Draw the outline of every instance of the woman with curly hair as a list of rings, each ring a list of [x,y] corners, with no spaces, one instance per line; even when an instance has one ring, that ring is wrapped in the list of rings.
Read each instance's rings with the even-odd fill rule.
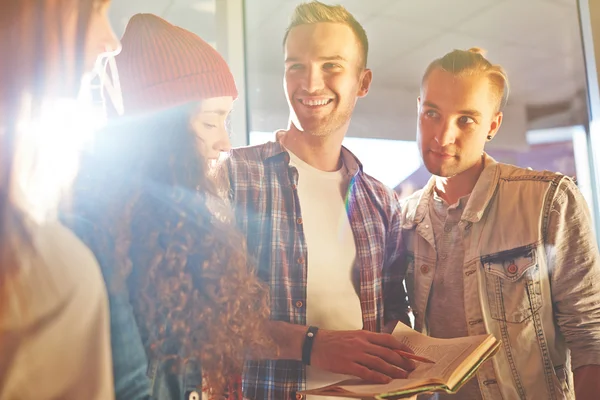
[[[226,209],[209,174],[210,162],[229,149],[226,120],[237,94],[233,78],[223,58],[200,38],[153,15],[144,14],[132,17],[122,39],[123,50],[116,59],[121,80],[125,116],[116,119],[105,132],[101,132],[83,163],[66,220],[95,253],[103,269],[110,295],[116,399],[134,400],[151,396],[156,399],[198,399],[204,375],[209,394],[215,397],[242,396],[231,391],[231,378],[240,376],[247,354],[262,354],[272,346],[263,326],[268,319],[268,291],[255,276],[247,256],[244,238],[223,215],[215,215],[215,204],[221,210]]]
[[[85,103],[78,98],[100,55],[106,51],[118,50],[119,44],[106,15],[111,0],[10,0],[1,2],[0,21],[0,168],[0,399],[78,399],[109,400],[114,398],[111,369],[108,304],[106,289],[97,263],[89,249],[55,217],[62,190],[71,184],[80,149],[76,146],[56,149],[77,122],[72,116],[79,110],[88,110]],[[48,165],[65,167],[48,171]],[[81,128],[92,128],[84,120]],[[75,163],[66,165],[66,159]]]

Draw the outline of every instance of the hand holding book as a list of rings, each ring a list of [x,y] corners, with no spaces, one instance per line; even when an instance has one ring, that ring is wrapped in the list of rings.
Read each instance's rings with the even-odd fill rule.
[[[493,356],[498,350],[500,343],[493,335],[486,335],[449,339],[435,339],[419,333],[399,323],[393,334],[398,340],[409,348],[418,356],[427,358],[435,363],[418,362],[415,369],[411,372],[407,378],[393,380],[388,383],[381,384],[375,384],[359,379],[353,379],[341,382],[321,388],[303,392],[304,394],[367,399],[380,399],[403,398],[419,393],[437,391],[455,393],[474,375],[481,364]]]

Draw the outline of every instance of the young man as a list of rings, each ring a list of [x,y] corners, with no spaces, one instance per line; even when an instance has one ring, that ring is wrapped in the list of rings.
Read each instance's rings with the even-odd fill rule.
[[[250,399],[288,399],[301,398],[295,391],[333,383],[350,375],[381,383],[406,376],[415,364],[399,356],[394,350],[405,347],[390,335],[398,320],[406,321],[407,305],[399,267],[392,268],[400,258],[400,207],[393,192],[363,172],[360,162],[342,145],[357,99],[366,95],[371,84],[372,72],[366,68],[368,44],[364,29],[343,7],[311,2],[297,7],[285,37],[285,88],[290,110],[290,123],[287,129],[278,133],[276,142],[232,151],[228,163],[233,199],[239,224],[246,233],[250,252],[256,256],[259,276],[271,286],[272,330],[280,348],[279,359],[249,363],[244,378],[244,395]]]
[[[403,237],[409,252],[406,281],[410,303],[414,312],[416,329],[435,337],[445,338],[493,333],[502,343],[501,351],[453,399],[569,399],[597,399],[600,388],[600,262],[586,203],[572,180],[559,174],[535,171],[498,163],[484,152],[485,143],[494,138],[502,122],[502,109],[508,96],[508,79],[502,68],[491,64],[475,49],[468,51],[456,50],[431,63],[424,76],[418,104],[418,141],[424,164],[433,175],[426,187],[414,194],[403,203]]]

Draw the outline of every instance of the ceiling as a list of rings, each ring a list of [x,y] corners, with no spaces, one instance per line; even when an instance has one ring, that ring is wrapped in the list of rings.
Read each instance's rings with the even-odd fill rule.
[[[512,95],[520,100],[538,104],[562,100],[575,94],[585,84],[581,41],[575,0],[353,0],[340,0],[335,2],[346,6],[365,27],[370,41],[369,65],[374,71],[375,83],[389,87],[417,89],[424,70],[433,59],[455,48],[480,47],[488,51],[487,56],[493,62],[499,63],[507,69],[512,85]],[[290,15],[298,0],[248,0],[246,4],[247,22],[248,67],[251,72],[281,73],[283,60],[281,40]]]
[[[151,13],[162,17],[170,22],[193,32],[200,36],[205,40],[210,43],[216,42],[216,37],[217,29],[215,16],[217,11],[217,2],[225,2],[230,0],[113,0],[109,10],[109,14],[114,30],[119,37],[122,35],[129,20],[134,14],[141,13]]]
[[[576,0],[339,0],[323,2],[344,5],[365,26],[370,42],[369,66],[374,72],[373,86],[367,98],[359,102],[350,134],[357,136],[414,140],[415,102],[422,74],[429,62],[456,48],[463,49],[478,47],[485,49],[490,60],[505,67],[511,83],[510,107],[506,112],[508,120],[512,114],[512,127],[515,137],[508,135],[507,144],[524,143],[525,130],[586,123],[587,119],[585,95],[585,74]],[[264,131],[280,128],[287,122],[287,107],[282,88],[283,65],[282,38],[291,13],[300,0],[245,0],[247,86],[252,130]],[[216,28],[215,18],[216,2],[228,0],[123,0],[113,2],[111,16],[120,34],[129,17],[136,12],[152,12],[198,34],[214,44]]]

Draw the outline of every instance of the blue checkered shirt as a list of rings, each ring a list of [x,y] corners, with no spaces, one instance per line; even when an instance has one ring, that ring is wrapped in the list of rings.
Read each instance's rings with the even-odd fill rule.
[[[298,171],[289,164],[289,155],[279,142],[270,142],[263,145],[234,149],[227,162],[231,187],[231,197],[239,226],[246,235],[250,254],[256,259],[258,276],[271,286],[271,319],[302,325],[306,325],[307,246],[301,223],[302,214],[297,191]],[[400,204],[395,193],[380,182],[363,172],[361,164],[351,152],[343,147],[342,158],[351,176],[346,202],[348,214],[356,245],[357,262],[360,272],[360,299],[365,330],[380,332],[388,321],[405,320],[408,306],[399,266],[403,253],[400,227],[401,223]],[[291,360],[248,361],[243,378],[244,396],[249,399],[296,400],[296,392],[305,388],[305,371],[302,362]]]

